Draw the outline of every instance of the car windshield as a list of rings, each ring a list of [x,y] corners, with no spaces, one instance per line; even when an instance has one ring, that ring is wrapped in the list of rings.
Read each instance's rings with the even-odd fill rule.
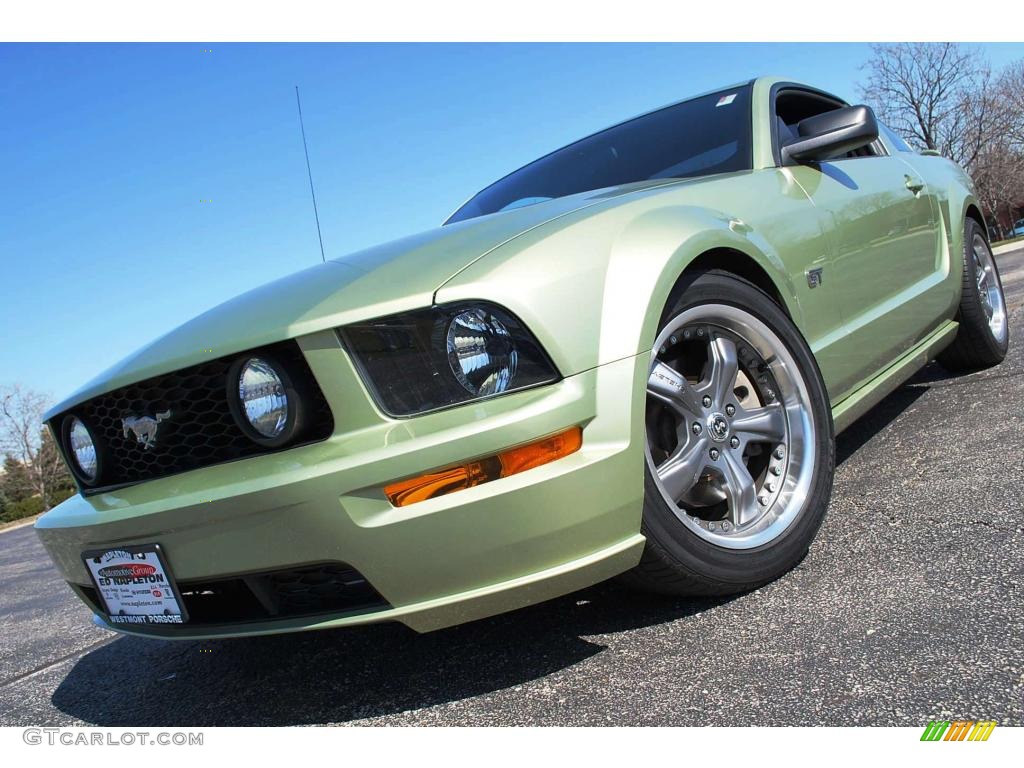
[[[582,192],[648,180],[702,176],[752,168],[750,110],[750,86],[746,85],[699,97],[643,115],[575,142],[521,168],[479,192],[448,219],[450,223]]]

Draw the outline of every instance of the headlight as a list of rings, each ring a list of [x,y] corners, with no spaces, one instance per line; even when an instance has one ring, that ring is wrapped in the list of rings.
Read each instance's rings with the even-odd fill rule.
[[[474,302],[415,311],[343,327],[340,333],[364,380],[381,409],[393,416],[411,416],[474,400],[520,390],[558,380],[558,372],[536,339],[516,317],[500,307],[480,302]]]
[[[461,385],[473,395],[482,397],[503,392],[508,389],[515,375],[517,366],[517,352],[514,341],[506,326],[491,312],[478,308],[459,313],[449,323],[446,342],[447,353],[452,371]]]
[[[94,485],[98,477],[100,465],[97,447],[91,433],[82,420],[70,414],[64,421],[62,428],[65,451],[74,474],[84,483],[88,485]]]
[[[293,387],[289,376],[283,368],[266,356],[242,357],[236,362],[229,377],[230,398],[236,420],[251,439],[263,445],[276,446],[284,444],[295,434],[299,420],[300,398]]]

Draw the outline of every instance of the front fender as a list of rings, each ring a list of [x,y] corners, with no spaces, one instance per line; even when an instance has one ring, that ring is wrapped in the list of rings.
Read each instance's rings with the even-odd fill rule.
[[[489,254],[449,280],[434,294],[437,304],[460,300],[486,299],[497,302],[518,315],[537,336],[564,376],[650,350],[653,344],[660,316],[678,277],[698,256],[714,249],[729,249],[753,261],[769,276],[794,319],[800,318],[800,306],[779,254],[749,224],[712,208],[693,205],[659,204],[650,199],[629,205],[577,212],[527,234]]]
[[[660,209],[638,218],[621,235],[617,256],[609,265],[609,286],[615,286],[629,279],[631,273],[637,273],[639,286],[649,287],[649,298],[638,328],[625,328],[639,339],[640,351],[646,351],[653,345],[664,308],[679,277],[699,257],[712,251],[731,251],[733,264],[737,255],[756,265],[771,281],[791,317],[801,325],[802,310],[791,279],[780,255],[758,231],[741,219],[705,208],[687,206]]]

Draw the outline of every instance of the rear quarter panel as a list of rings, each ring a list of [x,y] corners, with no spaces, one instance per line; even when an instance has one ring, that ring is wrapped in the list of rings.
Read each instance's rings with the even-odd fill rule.
[[[942,225],[952,262],[950,272],[945,282],[949,300],[944,319],[953,319],[960,301],[962,270],[962,257],[964,245],[964,226],[969,208],[973,207],[981,212],[981,206],[977,201],[973,179],[958,165],[945,157],[921,155],[897,151],[894,155],[917,171],[936,195]]]

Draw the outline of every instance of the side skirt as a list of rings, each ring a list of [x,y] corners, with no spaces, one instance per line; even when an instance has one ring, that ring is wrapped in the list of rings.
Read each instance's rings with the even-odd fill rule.
[[[832,408],[832,413],[836,434],[840,433],[912,376],[952,342],[958,329],[958,323],[954,321],[947,321],[919,343],[872,379]]]

